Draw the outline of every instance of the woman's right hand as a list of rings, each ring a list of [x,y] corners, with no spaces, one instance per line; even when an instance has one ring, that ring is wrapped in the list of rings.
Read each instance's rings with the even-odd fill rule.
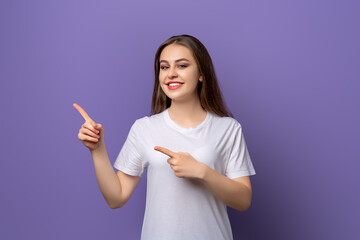
[[[83,117],[85,120],[85,122],[81,127],[79,131],[78,137],[81,142],[92,151],[96,149],[101,145],[104,144],[103,137],[104,139],[104,130],[101,124],[96,124],[88,115],[78,104],[74,103],[73,105],[79,112]]]

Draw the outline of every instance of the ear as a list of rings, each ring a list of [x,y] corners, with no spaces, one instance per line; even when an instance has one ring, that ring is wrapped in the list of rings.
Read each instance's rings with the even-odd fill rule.
[[[203,75],[201,75],[199,79],[200,82],[203,82]]]

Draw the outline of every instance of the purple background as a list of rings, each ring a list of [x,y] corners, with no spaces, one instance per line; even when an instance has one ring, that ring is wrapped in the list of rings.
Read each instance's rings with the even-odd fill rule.
[[[105,131],[105,141],[111,164],[115,161],[133,122],[140,117],[149,116],[153,84],[153,60],[157,47],[170,36],[186,33],[198,37],[208,49],[213,59],[221,88],[227,104],[237,120],[241,123],[257,175],[252,177],[253,199],[251,207],[244,213],[229,209],[235,239],[354,239],[360,235],[359,226],[359,121],[360,11],[359,1],[278,0],[274,1],[130,1],[38,1],[0,1],[0,102],[1,106],[0,239],[139,239],[144,212],[146,175],[124,208],[113,210],[107,206],[98,187],[90,151],[76,138],[84,120],[72,105],[76,101],[95,121],[103,124]]]

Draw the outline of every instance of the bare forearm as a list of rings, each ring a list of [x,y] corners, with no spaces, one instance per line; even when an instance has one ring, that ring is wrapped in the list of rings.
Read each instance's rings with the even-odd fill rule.
[[[112,208],[118,207],[120,201],[121,195],[121,187],[120,182],[116,174],[113,169],[108,156],[106,149],[105,144],[100,145],[96,150],[91,151],[93,159],[96,175],[97,181],[101,192],[108,205]]]
[[[221,200],[224,204],[240,211],[244,211],[248,209],[251,203],[252,193],[247,186],[239,182],[237,182],[221,174],[204,164],[202,174],[200,179],[205,185],[212,193],[216,197]]]

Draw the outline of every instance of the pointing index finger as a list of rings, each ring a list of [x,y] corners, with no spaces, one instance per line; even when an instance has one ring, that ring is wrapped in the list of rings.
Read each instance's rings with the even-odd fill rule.
[[[156,146],[155,145],[154,150],[156,150],[165,154],[169,156],[169,157],[173,157],[177,154],[168,149],[162,147]]]
[[[85,110],[82,109],[78,104],[74,103],[73,105],[79,112],[86,121],[91,120],[91,119],[85,111]]]

